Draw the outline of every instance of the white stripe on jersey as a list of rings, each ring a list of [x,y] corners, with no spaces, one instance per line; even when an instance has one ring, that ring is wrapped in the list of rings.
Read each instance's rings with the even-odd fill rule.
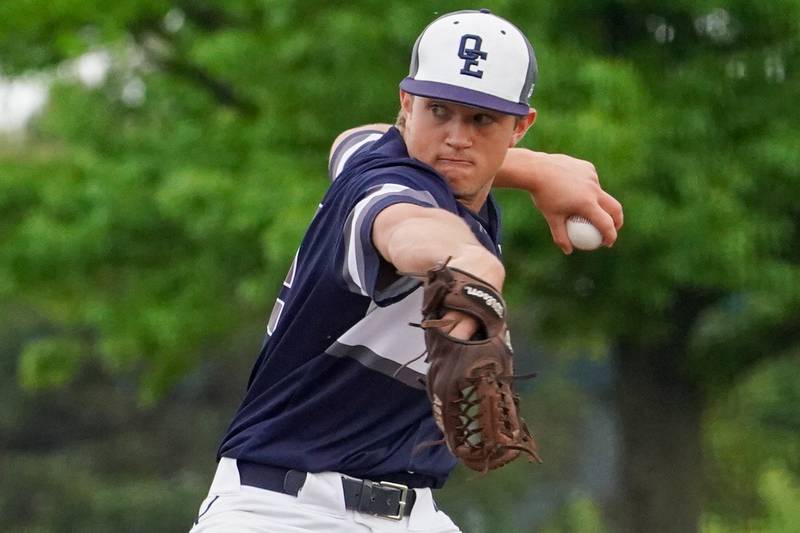
[[[361,277],[358,266],[357,257],[357,243],[361,241],[359,234],[361,227],[361,222],[360,218],[363,210],[381,197],[386,195],[393,194],[410,189],[408,187],[396,184],[384,184],[358,202],[351,212],[352,222],[349,239],[346,244],[347,248],[347,266],[350,277],[358,287],[362,295],[369,295],[365,288],[365,282]]]
[[[369,142],[373,142],[384,135],[381,133],[374,133],[369,135],[346,150],[340,158],[331,180],[335,180],[342,171],[347,161],[360,147]]]
[[[381,359],[392,361],[394,365],[371,365],[375,371],[385,367],[395,370],[403,365],[421,376],[426,375],[429,366],[424,357],[419,357],[425,352],[424,331],[420,328],[408,325],[409,322],[418,323],[422,320],[423,287],[420,287],[399,302],[385,307],[372,306],[365,317],[354,325],[336,341],[344,347],[366,347]],[[340,348],[339,352],[343,354],[347,351]],[[359,360],[363,365],[367,361]]]

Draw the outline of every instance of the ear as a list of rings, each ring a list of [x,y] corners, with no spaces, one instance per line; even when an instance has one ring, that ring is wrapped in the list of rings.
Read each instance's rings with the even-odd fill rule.
[[[399,92],[399,96],[400,100],[401,108],[406,116],[406,119],[411,110],[413,102],[413,95],[406,92],[401,89]]]
[[[537,111],[533,108],[529,108],[529,113],[524,117],[516,121],[513,134],[510,140],[509,147],[513,147],[521,141],[527,131],[535,122],[537,115]]]

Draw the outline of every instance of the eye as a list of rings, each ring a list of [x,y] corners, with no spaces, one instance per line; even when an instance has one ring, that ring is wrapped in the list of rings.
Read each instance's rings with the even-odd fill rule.
[[[432,103],[428,106],[433,116],[436,118],[442,119],[447,118],[449,112],[447,108],[443,105],[439,103]]]
[[[479,113],[473,116],[473,120],[476,125],[482,126],[491,124],[495,122],[495,118],[491,115],[484,113]]]

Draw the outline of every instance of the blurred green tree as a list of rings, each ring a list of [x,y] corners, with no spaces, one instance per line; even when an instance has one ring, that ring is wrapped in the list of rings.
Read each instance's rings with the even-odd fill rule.
[[[64,384],[91,360],[110,371],[142,376],[142,400],[154,402],[201,360],[225,348],[252,315],[264,316],[300,236],[323,190],[327,148],[336,133],[355,124],[392,120],[397,82],[405,69],[412,40],[434,13],[464,7],[449,0],[430,8],[392,2],[123,0],[110,4],[70,0],[13,0],[0,3],[0,67],[5,75],[45,71],[52,81],[48,107],[22,140],[3,142],[0,156],[0,298],[43,316],[48,330],[23,348],[18,373],[26,387]],[[621,531],[694,531],[703,501],[702,415],[712,399],[760,361],[798,345],[800,310],[798,176],[800,124],[797,116],[800,2],[603,0],[558,2],[498,0],[484,3],[526,29],[536,46],[543,74],[534,100],[541,113],[527,146],[578,155],[595,161],[606,187],[626,205],[627,223],[615,249],[563,258],[554,248],[542,221],[531,222],[529,202],[517,194],[504,194],[511,294],[518,310],[542,336],[568,349],[589,347],[599,354],[610,353],[618,372],[617,399],[622,434],[621,481],[624,488],[615,518]],[[66,63],[92,51],[110,54],[105,82],[86,88],[77,83]]]
[[[535,133],[550,149],[573,150],[596,162],[608,187],[622,200],[628,217],[619,242],[612,251],[571,258],[509,254],[513,287],[525,290],[539,332],[568,346],[594,338],[611,355],[618,373],[616,392],[622,443],[620,472],[623,490],[615,515],[622,531],[695,531],[703,501],[702,415],[710,400],[763,359],[779,355],[798,345],[800,312],[797,190],[798,184],[798,109],[788,103],[799,95],[800,81],[790,68],[798,61],[797,2],[781,3],[785,16],[776,17],[776,7],[747,2],[653,4],[649,2],[574,2],[533,8],[547,38],[558,42],[557,57],[541,59],[553,70],[541,85],[541,106],[556,118],[549,122],[544,112]],[[544,242],[533,246],[523,225],[511,224],[507,248],[546,249]],[[557,34],[570,25],[569,37]]]

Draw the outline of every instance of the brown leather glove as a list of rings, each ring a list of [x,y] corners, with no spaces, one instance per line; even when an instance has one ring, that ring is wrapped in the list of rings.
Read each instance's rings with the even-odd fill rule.
[[[517,458],[521,452],[527,453],[530,460],[541,462],[535,441],[523,419],[518,414],[518,396],[513,390],[513,354],[506,322],[506,305],[500,294],[489,284],[465,272],[445,265],[426,272],[422,313],[428,357],[427,392],[432,403],[434,417],[450,451],[470,469],[483,472],[500,467]],[[448,310],[455,310],[473,317],[480,327],[471,340],[458,339],[447,335],[452,322],[441,318]]]

